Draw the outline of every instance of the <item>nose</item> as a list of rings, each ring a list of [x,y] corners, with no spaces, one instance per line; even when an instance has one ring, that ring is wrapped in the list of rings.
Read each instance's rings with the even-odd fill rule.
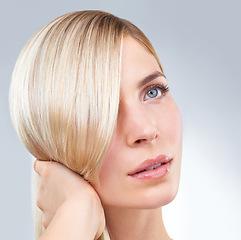
[[[153,143],[158,137],[159,133],[158,129],[156,125],[156,121],[155,116],[151,112],[147,111],[144,107],[140,106],[135,106],[128,104],[126,104],[125,107],[121,106],[120,107],[118,118],[121,134],[124,134],[124,138],[127,144],[132,147],[137,146],[141,144]]]

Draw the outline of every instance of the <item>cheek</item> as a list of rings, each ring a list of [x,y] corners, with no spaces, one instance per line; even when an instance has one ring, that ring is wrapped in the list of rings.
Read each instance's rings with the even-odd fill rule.
[[[182,138],[182,120],[180,112],[175,102],[173,101],[165,107],[165,109],[161,112],[165,114],[161,114],[160,119],[161,119],[159,123],[159,131],[161,136],[164,136],[163,139],[166,143],[171,144],[168,146],[179,147],[180,144],[181,146]]]
[[[118,161],[118,158],[115,156],[119,156],[119,149],[118,144],[113,145],[115,146],[112,145],[111,149],[107,154],[104,160],[98,175],[98,179],[93,182],[92,184],[95,189],[98,193],[102,201],[105,202],[106,200],[105,198],[114,190],[112,189],[116,189],[116,186],[122,182],[121,179],[122,174],[123,176],[123,172],[121,172],[121,170],[123,171],[123,166],[121,165],[121,161]]]
[[[115,170],[114,166],[113,165],[113,161],[110,155],[107,155],[105,159],[104,160],[99,173],[98,178],[99,182],[99,186],[98,189],[103,191],[108,184],[109,186],[109,180],[112,176]]]
[[[121,144],[115,139],[111,141],[110,148],[106,155],[100,170],[99,175],[99,179],[103,181],[103,180],[108,178],[112,176],[110,175],[114,175],[118,176],[120,172],[121,166],[121,164],[119,160],[118,162],[118,157],[121,151],[120,148]]]

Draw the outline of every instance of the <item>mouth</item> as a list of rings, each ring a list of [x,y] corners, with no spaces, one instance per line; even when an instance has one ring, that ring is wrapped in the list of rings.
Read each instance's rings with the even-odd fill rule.
[[[170,170],[171,164],[173,160],[172,158],[166,155],[160,155],[153,159],[148,159],[141,163],[135,170],[127,175],[133,178],[147,180],[158,179],[164,177]]]

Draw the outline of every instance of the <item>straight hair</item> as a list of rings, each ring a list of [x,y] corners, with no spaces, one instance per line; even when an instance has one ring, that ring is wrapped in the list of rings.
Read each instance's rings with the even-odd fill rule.
[[[162,67],[155,51],[150,42],[140,29],[128,21],[102,11],[94,11],[80,11],[69,13],[59,17],[43,27],[31,38],[21,52],[15,65],[10,88],[10,113],[15,128],[21,140],[30,153],[37,159],[60,162],[89,181],[98,171],[108,150],[113,133],[117,122],[119,101],[120,87],[121,55],[123,38],[128,35],[140,42],[156,59],[162,71]],[[38,212],[37,223],[37,239],[42,231],[41,216]],[[105,231],[99,239],[109,239],[108,231]]]

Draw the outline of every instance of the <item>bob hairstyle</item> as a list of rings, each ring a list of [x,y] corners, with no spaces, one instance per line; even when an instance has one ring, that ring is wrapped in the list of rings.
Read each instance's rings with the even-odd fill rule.
[[[97,173],[108,150],[117,119],[119,100],[122,40],[126,35],[131,36],[139,42],[153,54],[162,71],[162,67],[155,51],[150,42],[140,29],[128,21],[102,11],[79,11],[66,14],[59,17],[43,27],[31,38],[21,52],[14,69],[10,91],[10,110],[12,121],[21,140],[30,153],[36,158],[42,160],[51,160],[59,162],[81,175],[87,180],[91,181],[91,177]]]

